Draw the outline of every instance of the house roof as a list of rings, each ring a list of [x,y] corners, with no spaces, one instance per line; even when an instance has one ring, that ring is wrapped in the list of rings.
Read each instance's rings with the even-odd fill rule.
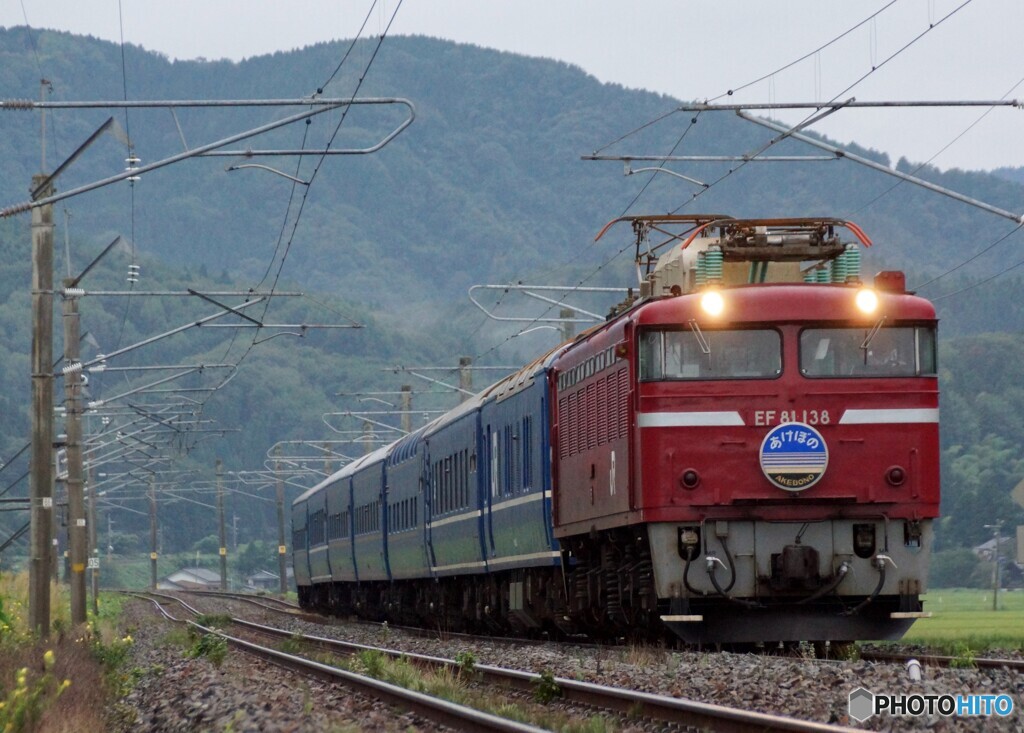
[[[220,573],[202,568],[181,568],[166,578],[172,582],[183,580],[192,580],[193,582],[208,583],[220,583]]]
[[[270,580],[279,580],[279,575],[266,570],[260,570],[248,576],[248,580],[261,580],[265,579]]]

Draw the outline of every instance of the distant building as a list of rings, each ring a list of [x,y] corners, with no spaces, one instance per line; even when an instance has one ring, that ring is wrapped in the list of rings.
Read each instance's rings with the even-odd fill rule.
[[[973,552],[979,559],[987,561],[992,561],[995,555],[996,539],[993,538],[972,548]],[[999,544],[999,553],[1001,558],[1005,561],[1014,557],[1016,551],[1015,544],[1015,538],[1011,536],[1001,536]]]
[[[246,578],[246,588],[253,589],[276,591],[280,590],[280,575],[266,570],[262,570],[251,575]],[[294,576],[292,566],[286,567],[286,582],[289,588],[294,588]]]
[[[271,572],[264,570],[260,570],[246,578],[246,587],[251,589],[272,590],[277,590],[280,586],[280,576]]]
[[[158,584],[158,588],[165,589],[197,590],[210,589],[216,589],[220,587],[220,576],[218,572],[200,568],[183,568],[162,579]]]

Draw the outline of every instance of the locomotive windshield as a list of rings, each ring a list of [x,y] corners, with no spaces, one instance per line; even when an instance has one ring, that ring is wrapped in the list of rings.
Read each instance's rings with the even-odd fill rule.
[[[709,380],[755,378],[774,378],[782,374],[781,335],[775,330],[647,330],[640,335],[640,379],[645,380]]]
[[[809,377],[908,377],[936,375],[936,351],[935,330],[930,327],[902,326],[904,327],[807,329],[800,334],[800,361],[801,373]]]

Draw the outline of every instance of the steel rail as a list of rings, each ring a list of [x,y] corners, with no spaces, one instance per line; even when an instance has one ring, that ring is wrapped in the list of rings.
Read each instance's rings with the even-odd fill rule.
[[[190,590],[184,592],[199,596],[205,596],[222,597],[249,603],[277,612],[289,613],[293,611],[302,611],[301,607],[296,603],[271,595],[259,595],[248,593],[237,593],[219,591],[199,590]],[[264,601],[278,604],[278,607],[268,606]]]
[[[923,664],[939,667],[949,667],[955,662],[967,664],[965,658],[941,655],[862,650],[859,657],[863,660],[868,661],[905,663],[913,659]],[[970,660],[970,664],[978,668],[995,669],[1004,668],[1024,671],[1024,659],[1003,659],[974,657]]]
[[[543,729],[506,719],[378,680],[266,647],[229,635],[220,630],[203,626],[195,622],[173,617],[158,600],[162,597],[177,602],[193,614],[200,615],[199,611],[178,598],[156,593],[132,594],[153,602],[164,617],[177,623],[183,622],[205,634],[211,634],[222,638],[230,645],[270,662],[306,675],[312,675],[331,682],[340,683],[381,701],[412,712],[455,730],[510,733],[540,733]]]
[[[855,729],[707,703],[556,677],[553,681],[560,693],[560,700],[678,725],[731,733],[752,733],[756,731],[783,731],[799,733],[851,732]],[[365,651],[373,651],[427,666],[445,668],[458,672],[462,667],[456,660],[302,634],[232,617],[232,623],[268,636],[301,640],[326,650],[350,655]],[[472,669],[488,682],[533,691],[542,679],[541,674],[478,664]]]

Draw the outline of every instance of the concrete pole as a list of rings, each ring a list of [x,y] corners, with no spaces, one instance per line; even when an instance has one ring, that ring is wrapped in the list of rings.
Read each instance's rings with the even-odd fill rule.
[[[92,613],[98,616],[99,562],[100,556],[97,541],[97,518],[96,507],[97,499],[94,484],[94,472],[90,466],[87,475],[88,515],[87,520],[88,552],[92,591]]]
[[[406,433],[412,432],[412,417],[411,413],[412,405],[412,389],[411,385],[402,385],[400,389],[401,393],[400,399],[401,421],[400,425],[402,430]]]
[[[564,320],[561,325],[562,337],[564,341],[570,341],[574,338],[575,332],[575,324],[567,320],[575,317],[575,311],[570,308],[561,308],[560,310],[559,317]]]
[[[51,612],[50,599],[50,583],[53,525],[53,381],[52,377],[53,295],[53,217],[52,204],[32,209],[31,221],[32,241],[32,273],[31,286],[32,308],[32,415],[30,477],[30,499],[29,626],[31,632],[45,639],[49,637]],[[47,176],[40,174],[33,177],[33,191],[43,184]],[[52,195],[52,186],[38,193],[40,198]]]
[[[151,590],[155,590],[157,585],[157,576],[158,544],[157,539],[158,535],[157,522],[157,506],[155,482],[155,477],[150,476],[150,544],[151,548],[150,555],[150,565],[151,573],[150,586]]]
[[[68,498],[68,543],[70,566],[70,595],[71,621],[73,625],[86,623],[86,588],[85,577],[88,538],[84,499],[81,406],[81,373],[75,369],[64,375],[67,474],[66,487]],[[77,298],[65,296],[62,304],[64,339],[64,363],[67,368],[79,363],[79,341],[80,323]],[[63,283],[66,289],[74,286],[74,280],[68,277]]]
[[[374,450],[374,427],[372,423],[367,420],[363,420],[363,428],[364,454],[368,454]]]
[[[459,358],[459,387],[465,392],[460,392],[460,402],[464,402],[472,395],[467,393],[472,393],[472,357],[465,356]]]
[[[323,448],[325,457],[324,464],[324,472],[325,476],[330,476],[333,472],[333,463],[331,459],[331,449],[329,443],[325,442]]]
[[[994,560],[992,575],[993,597],[993,602],[992,611],[998,611],[998,594],[1000,582],[1000,568],[999,570],[1000,552],[1001,528],[1003,524],[1003,520],[999,520],[991,525],[984,525],[985,527],[993,530],[994,544],[994,552],[993,556]]]
[[[286,573],[286,556],[287,550],[285,536],[284,486],[283,480],[279,471],[279,465],[277,458],[280,452],[280,445],[275,450],[276,501],[277,507],[278,535],[279,544],[278,549],[279,560],[280,592],[283,594],[287,593],[288,587]]]
[[[227,554],[225,520],[224,509],[224,493],[222,479],[222,463],[220,459],[216,459],[216,466],[217,500],[219,523],[219,545],[220,567],[220,590],[227,590]]]

